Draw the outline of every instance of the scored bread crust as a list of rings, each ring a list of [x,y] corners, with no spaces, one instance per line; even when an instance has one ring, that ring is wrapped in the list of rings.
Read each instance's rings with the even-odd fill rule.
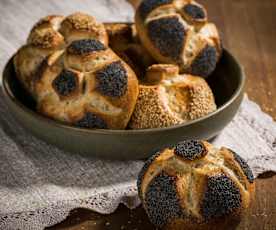
[[[97,40],[86,39],[72,42],[63,53],[57,55],[53,54],[49,59],[51,63],[45,63],[44,69],[40,77],[35,84],[35,90],[37,95],[38,105],[38,110],[45,115],[54,119],[77,126],[87,128],[95,128],[124,129],[128,122],[133,111],[138,94],[138,81],[135,74],[127,64],[123,61],[109,48],[105,46]]]
[[[54,53],[55,51],[64,50],[72,41],[87,38],[99,39],[104,45],[108,45],[108,36],[103,24],[96,21],[94,17],[86,14],[77,12],[66,17],[58,15],[50,15],[41,19],[35,24],[31,30],[26,43],[16,53],[13,60],[16,73],[18,78],[24,87],[35,99],[36,97],[34,90],[34,82],[40,73],[40,67],[44,61],[46,61],[47,57]]]
[[[137,37],[137,33],[134,24],[130,23],[104,23],[105,27],[108,34],[109,40],[109,44],[110,48],[130,66],[135,72],[139,80],[142,82],[144,79],[147,67],[155,63],[155,61],[149,54],[145,48],[141,45],[139,40]]]
[[[100,41],[102,43],[107,46],[108,44],[108,36],[106,31],[104,25],[96,20],[93,16],[83,13],[77,12],[66,17],[62,22],[60,26],[60,33],[64,36],[65,40],[69,45],[73,40],[90,39],[96,39]]]
[[[143,0],[136,11],[135,18],[135,23],[141,42],[152,56],[160,63],[164,63],[179,64],[181,73],[188,73],[205,77],[209,76],[214,70],[221,53],[222,52],[220,38],[216,27],[213,23],[208,23],[207,13],[203,6],[191,0]],[[188,10],[189,14],[185,11],[185,8],[191,8],[186,6],[192,6],[192,8]],[[202,19],[200,16],[196,10],[200,11],[202,14]]]
[[[216,106],[213,94],[210,88],[205,80],[199,77],[190,75],[179,75],[177,66],[171,65],[157,64],[159,65],[154,65],[148,68],[146,79],[150,83],[146,85],[139,84],[139,94],[134,111],[130,120],[129,127],[133,129],[142,129],[166,127],[182,123],[187,121],[196,119],[206,115],[216,110]]]
[[[45,59],[55,51],[64,49],[65,45],[64,38],[58,31],[60,23],[65,17],[58,15],[51,15],[41,19],[35,24],[30,33],[27,40],[27,44],[24,45],[18,50],[13,59],[15,70],[18,78],[26,90],[35,98],[34,89],[34,82],[36,78],[39,74],[39,70],[40,66]]]
[[[197,141],[189,140],[178,144],[172,148],[162,150],[147,161],[144,166],[139,175],[137,184],[140,198],[141,198],[143,205],[151,220],[158,227],[163,227],[166,229],[211,229],[212,224],[222,228],[228,224],[235,220],[239,220],[247,211],[254,199],[255,189],[254,177],[250,168],[242,158],[231,150],[226,148],[217,149],[212,145],[204,141]],[[168,177],[175,182],[173,184],[169,183]],[[160,191],[161,194],[152,193],[152,191]],[[170,204],[175,207],[164,207]],[[166,210],[162,212],[161,205]],[[157,202],[155,196],[160,198]],[[171,203],[165,203],[168,199]]]

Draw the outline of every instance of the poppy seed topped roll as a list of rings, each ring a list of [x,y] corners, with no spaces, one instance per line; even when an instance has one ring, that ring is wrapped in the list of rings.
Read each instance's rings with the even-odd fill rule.
[[[117,56],[113,51],[98,40],[92,39],[74,40],[63,52],[58,52],[53,54],[45,61],[41,67],[41,73],[39,77],[35,82],[35,92],[37,99],[38,111],[47,116],[56,120],[76,126],[84,128],[115,129],[124,129],[128,122],[133,111],[138,94],[138,81],[135,74],[128,65]]]
[[[39,20],[32,28],[27,40],[27,43],[18,50],[14,58],[14,64],[17,75],[18,78],[26,90],[36,99],[36,96],[34,90],[34,84],[41,71],[41,67],[48,57],[57,51],[62,51],[74,41],[76,40],[93,39],[97,40],[106,47],[108,44],[108,36],[103,24],[96,21],[94,17],[84,13],[77,12],[66,17],[58,15],[53,15],[47,16]],[[84,44],[82,44],[83,49],[85,49]]]
[[[208,22],[207,13],[204,7],[192,0],[143,0],[136,11],[135,19],[135,23],[141,42],[152,56],[160,63],[169,63],[179,65],[181,73],[187,73],[203,77],[207,77],[213,72],[215,68],[221,53],[221,47],[220,38],[216,26],[213,24]]]
[[[208,227],[215,225],[222,228],[228,223],[239,220],[249,207],[254,197],[255,186],[252,172],[248,165],[240,156],[229,149],[223,147],[219,149],[204,141],[192,140],[189,140],[176,144],[174,147],[165,149],[152,156],[145,164],[139,175],[137,184],[140,198],[151,222],[158,227],[169,229],[209,229]]]

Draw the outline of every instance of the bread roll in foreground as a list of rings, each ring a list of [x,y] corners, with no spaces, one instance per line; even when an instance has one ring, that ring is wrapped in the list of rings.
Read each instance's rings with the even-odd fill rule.
[[[133,129],[142,129],[166,127],[182,123],[187,121],[196,119],[206,115],[216,110],[216,106],[213,94],[207,83],[203,78],[195,76],[183,74],[184,75],[179,74],[179,70],[178,66],[174,65],[157,64],[148,68],[146,76],[147,84],[139,84],[139,94],[136,105],[129,124],[129,127]]]
[[[222,230],[227,224],[233,226],[234,221],[239,221],[243,214],[245,214],[251,203],[254,197],[255,186],[253,174],[246,162],[237,154],[231,150],[223,147],[219,149],[205,141],[189,140],[180,143],[172,148],[168,148],[161,151],[150,158],[145,164],[139,175],[137,184],[140,198],[151,222],[157,227],[174,230],[181,229],[211,229],[215,227]]]
[[[136,11],[135,19],[135,23],[141,42],[152,56],[160,63],[179,64],[181,73],[187,73],[203,77],[207,77],[213,72],[215,68],[221,53],[221,44],[219,35],[216,26],[213,24],[208,22],[207,13],[204,7],[192,0],[143,0]]]

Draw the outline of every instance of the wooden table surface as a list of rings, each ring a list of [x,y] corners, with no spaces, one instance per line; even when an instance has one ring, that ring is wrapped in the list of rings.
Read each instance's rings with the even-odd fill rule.
[[[224,46],[230,50],[240,61],[243,65],[248,78],[247,81],[247,92],[250,98],[259,104],[264,111],[268,113],[276,120],[276,15],[276,0],[200,0],[208,9],[210,19],[215,22],[220,29]],[[112,215],[101,215],[88,210],[81,209],[73,210],[69,217],[63,222],[48,229],[86,230],[107,229],[154,229],[152,225],[148,222],[147,216],[141,207],[131,211],[122,205]],[[265,229],[269,230],[276,229],[276,176],[272,173],[267,173],[256,180],[256,200],[249,215],[238,225],[237,229],[241,229],[258,230]]]

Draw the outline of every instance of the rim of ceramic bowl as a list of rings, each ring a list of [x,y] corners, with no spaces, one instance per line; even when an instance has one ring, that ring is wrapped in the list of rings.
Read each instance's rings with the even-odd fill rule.
[[[200,118],[190,121],[175,125],[167,127],[159,128],[141,129],[131,130],[122,130],[100,129],[92,129],[80,128],[61,123],[50,118],[44,116],[34,111],[26,106],[19,100],[15,97],[11,89],[7,79],[7,68],[11,61],[13,57],[9,60],[4,69],[3,73],[2,86],[5,96],[9,98],[15,105],[25,112],[39,120],[43,122],[47,122],[50,125],[56,126],[56,127],[76,132],[83,132],[89,134],[89,133],[107,135],[113,134],[124,135],[131,135],[147,133],[164,132],[171,130],[180,128],[191,125],[195,123],[203,121],[219,113],[232,104],[239,96],[243,91],[245,84],[245,75],[243,67],[239,63],[235,57],[228,51],[224,48],[224,52],[232,58],[237,65],[240,77],[239,78],[238,86],[233,93],[228,101],[227,101],[216,110],[209,114]]]

